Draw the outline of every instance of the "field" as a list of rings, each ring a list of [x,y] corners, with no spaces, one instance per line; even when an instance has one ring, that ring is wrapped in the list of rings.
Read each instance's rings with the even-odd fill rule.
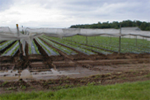
[[[70,88],[83,86],[90,85],[103,85],[121,83],[128,82],[143,81],[150,80],[150,42],[148,38],[144,38],[122,37],[120,41],[119,38],[111,36],[107,37],[108,36],[88,36],[90,37],[82,36],[76,36],[59,38],[46,36],[43,36],[33,39],[30,44],[26,43],[21,49],[19,46],[19,41],[0,41],[0,93],[10,93],[14,91],[17,92],[23,91],[42,90],[50,90],[55,91],[64,88]],[[21,51],[23,51],[23,56],[21,52]]]

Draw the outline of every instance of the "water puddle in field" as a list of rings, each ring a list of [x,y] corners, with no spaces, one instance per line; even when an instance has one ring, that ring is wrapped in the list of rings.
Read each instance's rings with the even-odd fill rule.
[[[46,71],[40,71],[34,70],[30,71],[27,69],[20,71],[16,70],[0,71],[0,81],[16,81],[22,78],[22,79],[27,80],[38,79],[36,80],[43,79],[56,79],[60,77],[61,76],[65,76],[69,75],[80,74],[79,72],[72,72],[60,70],[59,71],[55,69],[50,69]]]
[[[12,70],[4,71],[0,71],[0,81],[19,81],[17,80],[22,79],[26,81],[33,80],[42,80],[55,79],[66,78],[64,77],[77,78],[84,77],[94,75],[100,74],[100,72],[98,71],[94,71],[87,68],[85,68],[81,66],[73,67],[69,67],[70,66],[66,67],[59,67],[56,69],[53,68],[49,69],[45,69],[31,70],[27,69],[21,70]]]

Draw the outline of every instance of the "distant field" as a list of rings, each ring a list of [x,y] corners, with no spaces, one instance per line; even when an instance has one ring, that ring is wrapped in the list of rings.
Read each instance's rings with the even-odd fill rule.
[[[72,42],[76,42],[76,46],[77,45],[80,45],[78,44],[77,43],[83,44],[86,44],[92,46],[103,48],[109,50],[115,51],[118,52],[119,48],[119,37],[107,36],[87,36],[89,37],[83,36],[74,36],[72,37],[67,37],[62,39],[65,40],[69,40],[72,44]],[[121,52],[124,53],[142,53],[149,52],[150,50],[150,41],[147,40],[150,38],[137,39],[139,38],[135,39],[137,38],[133,36],[130,38],[130,35],[128,38],[124,36],[121,39]]]

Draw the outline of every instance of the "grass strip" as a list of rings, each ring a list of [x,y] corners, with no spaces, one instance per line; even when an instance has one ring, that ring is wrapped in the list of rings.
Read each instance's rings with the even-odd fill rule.
[[[145,81],[143,82],[127,83],[111,85],[101,86],[103,85],[96,86],[89,84],[88,86],[84,86],[71,89],[63,89],[56,91],[52,91],[42,92],[44,91],[36,92],[25,93],[21,92],[20,93],[4,94],[0,94],[0,100],[150,100],[150,81]]]

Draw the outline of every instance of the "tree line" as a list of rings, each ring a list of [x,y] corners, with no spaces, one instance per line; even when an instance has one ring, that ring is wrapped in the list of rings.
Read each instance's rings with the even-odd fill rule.
[[[97,29],[112,28],[119,29],[121,24],[121,27],[138,27],[142,30],[146,31],[150,31],[150,22],[141,21],[137,20],[137,21],[126,20],[121,22],[115,21],[111,22],[111,23],[107,21],[107,22],[100,23],[102,22],[100,22],[92,24],[83,24],[77,25],[73,25],[69,28],[88,28]]]

